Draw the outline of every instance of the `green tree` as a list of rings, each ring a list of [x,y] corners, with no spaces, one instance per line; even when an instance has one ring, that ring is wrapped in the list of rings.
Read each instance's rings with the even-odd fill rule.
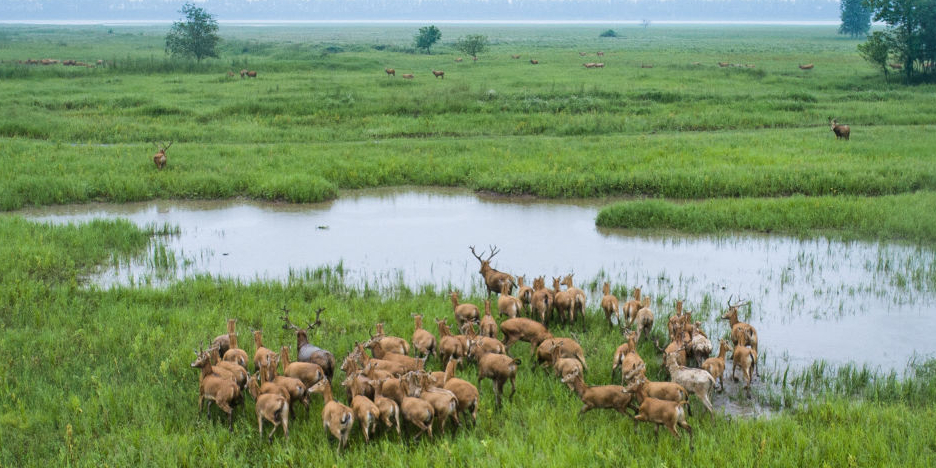
[[[431,26],[421,27],[418,32],[418,33],[414,38],[416,48],[425,50],[427,54],[431,54],[430,49],[431,46],[441,39],[441,32],[436,26],[432,25]]]
[[[866,42],[858,45],[858,50],[861,56],[873,65],[881,68],[887,81],[888,73],[888,59],[890,51],[890,46],[892,39],[884,31],[876,31],[869,36]]]
[[[840,17],[842,22],[839,29],[839,34],[845,34],[849,35],[853,38],[867,36],[871,25],[871,12],[867,7],[863,5],[863,0],[842,0],[840,4]]]
[[[616,37],[618,36],[616,32],[612,29],[608,29],[600,34],[600,37]]]
[[[460,51],[475,58],[481,53],[485,51],[488,45],[488,40],[486,36],[482,35],[469,35],[458,39],[455,45],[455,48]]]
[[[933,63],[936,59],[936,0],[864,0],[865,6],[872,11],[874,20],[887,23],[886,33],[890,39],[890,53],[897,57],[903,66],[906,81],[910,83],[916,73],[921,73],[933,77],[934,68]]]
[[[192,3],[185,3],[180,11],[185,17],[185,21],[175,22],[166,37],[166,52],[174,56],[195,57],[197,61],[207,57],[219,57],[216,48],[220,40],[218,33],[218,24],[214,17],[204,9],[197,7]]]

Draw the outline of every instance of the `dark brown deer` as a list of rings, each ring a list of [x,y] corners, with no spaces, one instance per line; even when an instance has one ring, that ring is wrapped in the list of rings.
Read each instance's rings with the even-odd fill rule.
[[[163,144],[165,143],[155,144],[158,150],[153,157],[153,160],[156,166],[159,170],[163,169],[166,165],[167,161],[166,152],[173,143],[173,140],[167,145]]]
[[[534,59],[530,59],[530,63],[534,65],[536,65],[540,62],[538,60]]]
[[[837,139],[843,139],[849,140],[850,134],[850,127],[847,125],[838,124],[836,119],[830,119],[831,127],[831,131],[835,134]]]
[[[391,68],[385,68],[385,71],[388,77],[394,76],[395,78],[395,69]]]
[[[810,63],[810,64],[803,65],[799,65],[799,68],[803,70],[810,70],[814,68],[814,64]]]
[[[490,296],[492,292],[496,294],[500,293],[505,286],[508,285],[507,293],[511,293],[513,288],[516,286],[516,281],[512,275],[493,269],[490,265],[490,260],[500,251],[494,246],[490,246],[491,252],[487,259],[483,259],[484,252],[480,255],[476,254],[474,246],[469,246],[473,255],[480,263],[480,268],[479,272],[483,277]]]
[[[441,78],[444,79],[444,71],[440,70],[432,70],[432,74],[437,78]]]
[[[284,321],[283,329],[291,329],[296,332],[297,342],[297,362],[311,362],[320,366],[330,381],[332,379],[336,365],[336,361],[334,355],[327,350],[320,348],[308,342],[308,333],[321,325],[320,316],[325,309],[321,308],[317,309],[315,321],[311,323],[307,323],[307,327],[303,329],[292,324],[288,316],[289,311],[285,306],[281,309],[285,315],[279,318]]]

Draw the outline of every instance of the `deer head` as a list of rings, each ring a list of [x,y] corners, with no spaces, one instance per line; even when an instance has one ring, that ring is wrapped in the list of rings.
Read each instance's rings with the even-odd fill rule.
[[[480,263],[481,270],[480,271],[482,274],[487,271],[491,269],[490,265],[490,261],[499,251],[496,246],[490,245],[491,253],[486,259],[481,258],[485,252],[480,255],[477,254],[473,245],[469,247],[473,255]]]

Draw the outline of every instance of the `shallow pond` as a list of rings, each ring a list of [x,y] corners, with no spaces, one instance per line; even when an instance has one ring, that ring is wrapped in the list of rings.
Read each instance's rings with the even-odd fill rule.
[[[901,371],[911,358],[936,354],[936,305],[933,284],[936,254],[930,249],[894,244],[793,239],[788,237],[745,235],[722,238],[595,228],[594,220],[601,202],[548,201],[487,196],[449,189],[393,189],[344,192],[336,202],[296,205],[242,201],[164,201],[115,205],[95,204],[34,209],[18,212],[30,219],[57,223],[120,217],[139,223],[178,226],[180,234],[157,238],[146,256],[97,275],[93,280],[100,284],[158,283],[172,277],[203,273],[244,279],[283,279],[293,272],[341,264],[349,283],[381,286],[433,284],[441,292],[453,287],[464,291],[481,291],[478,263],[467,248],[474,244],[480,254],[494,244],[501,250],[491,262],[495,268],[528,277],[574,273],[577,284],[587,290],[606,280],[616,287],[642,286],[644,293],[668,299],[656,308],[657,317],[671,313],[674,298],[685,298],[687,307],[700,313],[710,336],[722,336],[728,323],[715,319],[730,295],[754,300],[742,318],[756,326],[769,365],[801,367],[821,358],[836,365],[851,362]],[[600,291],[589,293],[590,307],[597,311]]]

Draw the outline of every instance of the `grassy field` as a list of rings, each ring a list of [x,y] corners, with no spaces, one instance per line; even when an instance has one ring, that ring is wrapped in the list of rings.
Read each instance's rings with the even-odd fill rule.
[[[0,219],[0,234],[13,241],[2,245],[0,296],[0,362],[4,363],[0,389],[1,465],[6,466],[116,466],[293,465],[316,466],[432,466],[443,462],[475,466],[583,465],[596,466],[634,464],[685,466],[712,463],[782,466],[928,466],[936,455],[936,414],[931,403],[936,394],[936,367],[932,361],[914,366],[910,375],[880,374],[858,369],[833,370],[819,364],[798,375],[764,375],[770,386],[757,389],[755,399],[772,410],[770,415],[754,419],[720,414],[711,420],[698,402],[693,402],[694,451],[665,432],[656,437],[650,427],[604,410],[577,415],[581,402],[556,379],[532,370],[527,344],[518,344],[512,351],[525,360],[518,377],[517,396],[496,412],[489,381],[481,384],[482,406],[477,426],[429,440],[399,443],[395,436],[381,435],[368,447],[356,430],[347,451],[338,458],[333,440],[323,431],[318,414],[322,401],[314,398],[310,411],[300,407],[291,418],[289,443],[277,438],[269,446],[257,436],[252,402],[237,410],[233,436],[219,422],[209,423],[196,415],[197,372],[189,367],[194,346],[223,331],[224,319],[237,316],[242,337],[249,328],[262,328],[265,346],[294,345],[292,334],[281,329],[277,309],[287,303],[295,316],[308,316],[315,307],[326,306],[325,323],[312,339],[343,357],[356,340],[366,340],[375,320],[385,321],[388,332],[407,337],[412,329],[410,314],[417,311],[432,317],[451,317],[450,305],[442,292],[399,289],[361,290],[344,287],[339,272],[325,270],[298,275],[285,282],[244,284],[208,278],[188,279],[164,289],[118,288],[104,291],[79,286],[78,281],[96,262],[108,263],[141,248],[152,233],[123,222],[97,222],[79,227],[49,227],[7,217]],[[609,362],[621,335],[598,324],[600,313],[593,311],[589,333],[580,335],[590,366],[586,380],[592,384],[612,382]],[[645,341],[639,351],[647,359],[651,377],[662,378],[657,350]],[[741,389],[729,385],[728,392],[736,403],[746,405]],[[476,374],[471,365],[458,374],[473,382]],[[570,331],[558,327],[556,334],[569,337]],[[250,342],[241,344],[251,354],[254,348]]]
[[[430,56],[410,53],[415,26],[223,27],[223,57],[198,63],[165,58],[162,27],[59,27],[3,25],[0,39],[0,210],[73,202],[236,197],[302,202],[336,198],[340,189],[403,185],[467,187],[476,190],[547,197],[631,197],[602,211],[598,225],[720,233],[743,230],[909,241],[930,248],[936,240],[931,214],[936,181],[933,158],[936,94],[932,85],[909,87],[888,83],[855,53],[856,42],[836,35],[834,27],[616,27],[622,38],[600,39],[601,26],[442,26],[443,41]],[[262,327],[268,347],[295,343],[276,318],[283,303],[300,315],[326,306],[325,326],[313,339],[343,357],[356,340],[366,339],[374,321],[386,321],[388,332],[407,338],[412,332],[411,312],[450,318],[450,305],[441,290],[349,288],[338,272],[325,269],[298,274],[286,281],[241,283],[206,277],[188,278],[165,288],[121,287],[105,290],[83,284],[91,269],[135,255],[173,227],[138,228],[127,222],[96,222],[81,226],[51,227],[4,215],[0,220],[0,398],[0,466],[296,466],[494,466],[567,465],[930,466],[936,457],[936,366],[932,360],[913,364],[905,374],[814,366],[797,375],[766,373],[754,399],[771,413],[761,418],[699,417],[704,409],[694,401],[695,447],[614,414],[597,410],[578,417],[579,400],[555,379],[533,373],[528,359],[521,368],[516,399],[494,412],[490,382],[482,383],[482,409],[477,427],[413,444],[382,435],[369,447],[355,430],[350,449],[339,458],[319,422],[320,399],[291,418],[291,441],[266,444],[257,436],[252,402],[239,409],[233,436],[221,424],[197,418],[192,348],[222,331],[225,318],[238,317],[241,331]],[[608,363],[621,335],[601,326],[594,312],[589,333],[581,337],[591,368],[586,379],[591,384],[611,383]],[[454,39],[474,33],[488,34],[493,46],[475,62],[455,63]],[[17,64],[31,58],[106,60],[107,66],[88,68]],[[174,141],[166,170],[156,172],[151,159],[156,141]],[[827,124],[831,116],[852,125],[852,141],[836,141]],[[640,348],[653,378],[662,378],[657,350],[646,341]],[[386,77],[385,66],[417,76],[411,81]],[[256,79],[227,78],[242,67],[259,71]],[[582,68],[601,49],[605,69]],[[744,395],[729,385],[732,402],[746,406]],[[718,313],[713,305],[696,304],[704,315]],[[662,292],[653,297],[659,306],[673,299]],[[431,69],[445,69],[446,79],[432,79]],[[525,358],[529,347],[520,343],[513,352]],[[720,69],[717,62],[755,65]],[[474,382],[474,367],[458,372]],[[808,73],[796,65],[815,63]]]

